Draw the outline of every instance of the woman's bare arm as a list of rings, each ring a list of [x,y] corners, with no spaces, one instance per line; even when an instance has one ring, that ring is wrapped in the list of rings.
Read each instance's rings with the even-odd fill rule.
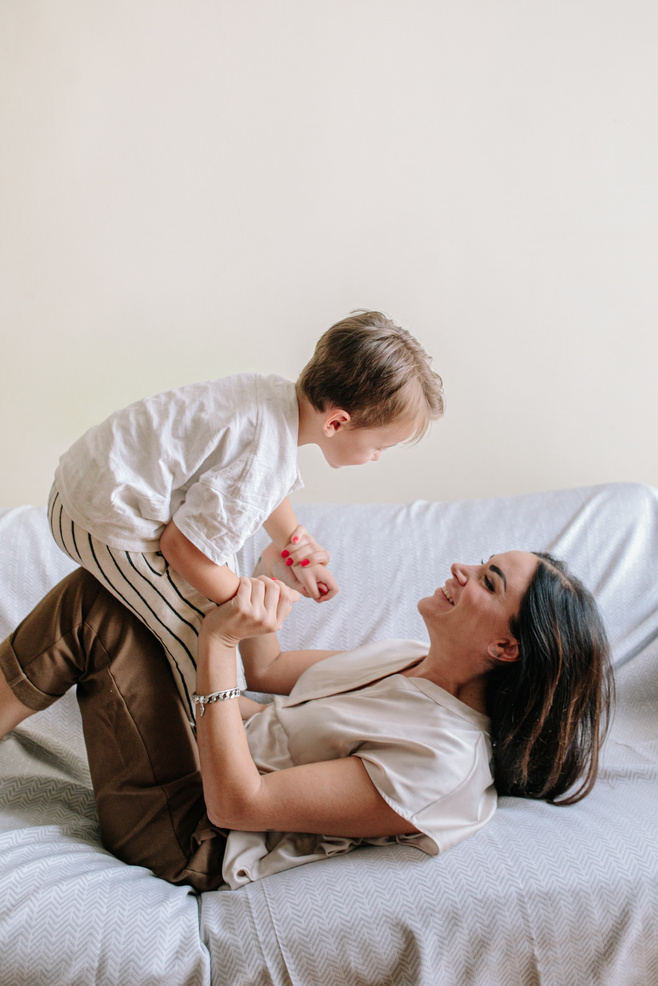
[[[288,695],[303,672],[312,665],[339,652],[328,650],[308,650],[280,651],[276,634],[272,633],[258,637],[252,637],[241,641],[239,646],[248,689],[269,694]]]
[[[356,837],[373,837],[416,832],[415,827],[391,808],[377,791],[360,759],[355,756],[300,766],[261,775],[252,759],[237,701],[229,700],[208,704],[197,718],[197,735],[208,818],[219,827],[255,831],[267,830],[309,832]],[[281,625],[292,605],[287,593],[277,583],[265,578],[249,581],[244,578],[234,599],[213,611],[204,621],[199,639],[197,692],[205,694],[234,687],[236,681],[235,646],[243,633],[268,635]]]

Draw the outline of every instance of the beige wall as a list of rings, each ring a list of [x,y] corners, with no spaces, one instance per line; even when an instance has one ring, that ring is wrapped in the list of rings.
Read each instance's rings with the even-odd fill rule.
[[[455,499],[621,480],[658,481],[657,420],[658,402],[658,110],[658,5],[649,0],[266,0],[0,0],[0,314],[3,345],[0,363],[0,505],[45,501],[57,457],[85,428],[135,398],[187,382],[249,369],[295,376],[324,328],[356,307],[379,307],[423,340],[445,382],[449,413],[418,448],[390,452],[376,465],[333,473],[311,449],[301,454],[307,487],[300,500]]]

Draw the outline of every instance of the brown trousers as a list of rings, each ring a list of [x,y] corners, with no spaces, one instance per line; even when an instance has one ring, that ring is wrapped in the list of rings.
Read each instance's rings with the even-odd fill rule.
[[[0,668],[19,702],[34,710],[45,709],[75,683],[104,847],[127,863],[144,866],[172,884],[189,884],[201,892],[222,884],[221,868],[226,838],[211,825],[206,815],[196,742],[163,650],[152,634],[91,575],[79,569],[56,586],[0,647]]]

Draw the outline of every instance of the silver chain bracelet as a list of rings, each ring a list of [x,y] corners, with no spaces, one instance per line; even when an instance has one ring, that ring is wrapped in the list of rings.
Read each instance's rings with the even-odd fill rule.
[[[196,705],[201,705],[200,715],[203,716],[206,704],[217,702],[239,697],[241,694],[241,689],[237,687],[219,691],[206,695],[199,695],[193,692],[192,698]]]

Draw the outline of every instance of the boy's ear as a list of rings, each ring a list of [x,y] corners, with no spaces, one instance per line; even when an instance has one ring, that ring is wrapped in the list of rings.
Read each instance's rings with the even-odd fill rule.
[[[323,425],[323,431],[326,437],[330,437],[346,426],[351,419],[350,414],[343,409],[333,408],[325,414]]]

